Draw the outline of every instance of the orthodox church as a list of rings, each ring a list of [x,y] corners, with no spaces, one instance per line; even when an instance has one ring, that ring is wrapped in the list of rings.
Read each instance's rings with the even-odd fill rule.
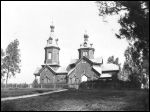
[[[77,85],[78,87],[80,83],[86,81],[104,79],[111,79],[113,75],[115,75],[119,72],[119,68],[117,65],[111,64],[103,64],[103,60],[101,57],[97,58],[94,58],[94,54],[95,50],[93,47],[93,44],[90,43],[88,39],[89,39],[89,36],[86,34],[84,34],[84,40],[82,44],[80,44],[80,48],[78,49],[79,57],[78,59],[72,59],[67,67],[64,67],[60,66],[59,61],[59,53],[60,49],[58,45],[58,37],[57,39],[54,35],[54,25],[52,25],[50,26],[51,32],[50,30],[50,35],[47,41],[47,44],[44,49],[45,49],[45,55],[44,64],[40,66],[42,67],[37,68],[35,72],[34,73],[36,79],[38,79],[39,84],[43,85],[48,84],[68,84],[68,86],[72,88],[76,88]]]

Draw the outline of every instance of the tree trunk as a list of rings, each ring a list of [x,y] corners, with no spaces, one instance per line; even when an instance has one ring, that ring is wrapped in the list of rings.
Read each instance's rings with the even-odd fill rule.
[[[8,80],[9,74],[9,68],[8,66],[8,70],[6,78],[6,89],[7,87]]]
[[[8,71],[6,79],[6,83],[5,88],[7,88],[8,78],[9,73]]]

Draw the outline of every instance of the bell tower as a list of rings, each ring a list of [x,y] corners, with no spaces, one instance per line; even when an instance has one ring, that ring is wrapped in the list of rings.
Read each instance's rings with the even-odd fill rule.
[[[50,29],[50,35],[47,41],[47,44],[45,48],[44,47],[45,51],[45,58],[44,63],[52,67],[59,67],[59,52],[60,48],[58,46],[58,38],[55,38],[54,31],[55,26],[53,24],[51,25],[50,26],[51,31]]]
[[[91,46],[94,44],[90,43],[89,43],[88,39],[89,37],[85,31],[84,37],[84,41],[81,45],[80,43],[80,48],[78,49],[79,55],[79,59],[83,57],[84,56],[90,59],[93,59],[94,57],[94,53],[95,49]]]

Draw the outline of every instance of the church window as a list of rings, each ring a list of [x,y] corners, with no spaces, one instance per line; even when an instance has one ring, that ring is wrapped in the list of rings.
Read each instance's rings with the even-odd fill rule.
[[[72,78],[72,83],[75,83],[75,77]]]
[[[87,56],[87,52],[83,52],[83,56]]]
[[[51,59],[52,57],[52,53],[50,51],[48,54],[48,59]]]

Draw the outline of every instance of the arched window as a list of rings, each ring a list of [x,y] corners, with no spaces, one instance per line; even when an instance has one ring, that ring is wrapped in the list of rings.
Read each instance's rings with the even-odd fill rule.
[[[83,54],[83,56],[87,56],[88,54],[88,53],[84,51]]]
[[[48,54],[48,59],[51,59],[52,57],[52,53],[50,51]]]
[[[74,85],[75,81],[75,77],[72,78],[72,82]]]

